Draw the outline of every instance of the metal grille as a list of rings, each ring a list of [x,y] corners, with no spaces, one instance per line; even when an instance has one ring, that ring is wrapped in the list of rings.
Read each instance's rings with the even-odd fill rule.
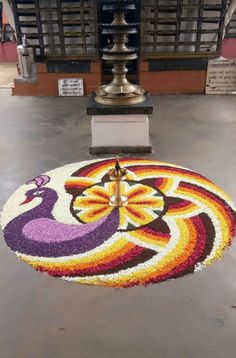
[[[30,44],[36,47],[36,55],[51,57],[58,56],[65,57],[75,56],[79,58],[92,58],[97,56],[97,13],[96,2],[92,0],[51,0],[17,1],[12,0],[12,5],[15,18],[17,36],[19,40],[25,33]]]
[[[207,53],[209,55],[219,53],[221,47],[225,13],[227,0],[152,0],[148,1],[142,1],[141,14],[141,49],[143,57],[147,56],[154,57],[160,57],[166,54],[169,56],[176,56],[185,54],[191,56],[202,55]]]
[[[226,32],[225,37],[230,38],[236,38],[236,11],[235,11],[231,19],[229,24],[226,29]]]
[[[137,0],[138,8],[140,3],[141,11],[141,53],[143,57],[174,57],[180,55],[194,56],[199,55],[215,55],[220,52],[227,0]],[[62,57],[93,58],[98,56],[98,39],[97,0],[36,0],[32,1],[26,0],[12,0],[18,40],[25,33],[29,40],[30,44],[35,46],[37,55],[51,57],[57,56]],[[236,36],[236,24],[235,15],[227,29],[227,36]]]

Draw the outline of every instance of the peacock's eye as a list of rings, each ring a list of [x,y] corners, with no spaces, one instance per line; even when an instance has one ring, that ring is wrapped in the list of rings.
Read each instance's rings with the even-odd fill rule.
[[[45,190],[41,190],[34,192],[33,196],[34,194],[34,196],[42,194],[44,191]]]

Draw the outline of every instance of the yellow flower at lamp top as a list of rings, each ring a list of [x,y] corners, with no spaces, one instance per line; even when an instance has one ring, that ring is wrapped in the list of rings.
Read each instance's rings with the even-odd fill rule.
[[[120,218],[119,230],[131,230],[149,223],[156,219],[161,214],[164,209],[164,198],[158,191],[148,186],[135,182],[128,181],[124,182],[121,182],[122,192],[128,199],[128,205],[119,208]],[[109,215],[114,208],[110,206],[109,201],[110,197],[114,194],[114,182],[108,182],[95,185],[87,189],[79,196],[75,200],[73,204],[73,209],[77,217],[84,223],[91,223],[100,219],[105,216]]]

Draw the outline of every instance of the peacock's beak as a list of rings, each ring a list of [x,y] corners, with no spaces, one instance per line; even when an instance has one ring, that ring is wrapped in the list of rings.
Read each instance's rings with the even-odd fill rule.
[[[21,205],[31,202],[33,199],[33,197],[28,197],[19,205]]]

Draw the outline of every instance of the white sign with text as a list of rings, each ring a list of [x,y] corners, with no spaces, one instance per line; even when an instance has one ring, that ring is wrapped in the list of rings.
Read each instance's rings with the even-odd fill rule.
[[[83,96],[84,94],[83,78],[65,78],[63,79],[59,79],[58,82],[58,88],[59,96]]]
[[[236,60],[215,59],[208,62],[208,66],[206,86],[206,94],[236,94]]]

